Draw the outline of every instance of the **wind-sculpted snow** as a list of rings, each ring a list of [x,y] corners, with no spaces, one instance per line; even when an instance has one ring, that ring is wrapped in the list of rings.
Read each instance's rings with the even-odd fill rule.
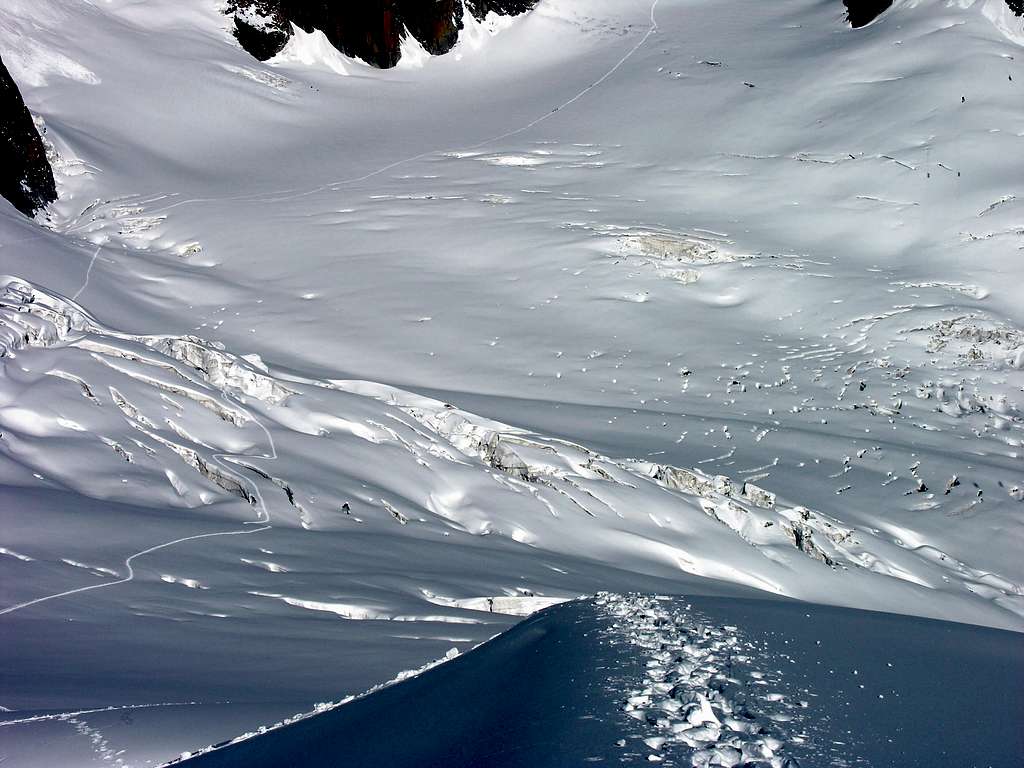
[[[725,476],[629,458],[613,459],[585,447],[489,420],[443,402],[372,382],[310,379],[273,373],[262,361],[233,354],[194,337],[144,336],[106,330],[76,304],[18,280],[7,280],[0,301],[8,361],[71,385],[82,396],[30,427],[21,416],[32,401],[9,404],[0,414],[13,454],[40,456],[33,468],[49,478],[92,495],[145,500],[118,481],[125,462],[148,477],[148,493],[184,506],[208,505],[224,493],[261,508],[266,522],[310,530],[387,521],[428,531],[440,528],[480,536],[495,535],[558,556],[582,549],[642,573],[670,569],[823,602],[858,604],[857,594],[881,588],[878,576],[900,584],[898,606],[928,615],[935,611],[929,591],[940,590],[994,623],[1017,623],[1024,592],[1019,584],[952,559],[933,546],[908,549],[868,528],[845,525],[823,513],[782,501],[775,492]],[[344,498],[295,460],[313,454],[322,478],[352,473],[351,444],[388,472],[378,477],[378,493]],[[93,453],[108,456],[109,470],[95,469],[85,484],[55,460],[57,450],[40,447],[62,439],[62,432],[95,439]],[[315,601],[296,595],[258,591],[251,594],[354,618],[387,618],[401,614],[382,606]],[[46,350],[43,369],[32,362],[31,349]],[[405,487],[404,477],[421,477],[422,489]]]
[[[935,586],[950,579],[947,573],[936,573],[931,580],[907,560],[884,553],[892,544],[878,540],[871,531],[853,529],[808,508],[779,505],[775,494],[750,482],[738,483],[725,476],[710,477],[697,469],[683,469],[635,459],[613,460],[571,443],[548,439],[468,414],[447,405],[367,382],[332,382],[334,386],[379,398],[404,410],[462,452],[519,481],[552,489],[570,504],[570,509],[581,511],[591,518],[623,517],[619,510],[642,502],[611,502],[604,494],[605,486],[614,486],[616,495],[651,494],[651,483],[695,500],[704,514],[732,531],[745,542],[759,549],[764,558],[792,563],[779,549],[790,545],[809,558],[844,571],[857,567],[924,586]],[[1018,613],[1024,588],[995,575],[978,573],[966,589],[987,591],[986,585],[1000,584],[1000,604]],[[681,570],[709,568],[709,574],[729,580],[729,576],[710,565],[691,563],[681,551],[677,556]],[[786,594],[786,588],[771,580],[766,574],[764,581],[739,579],[752,586]],[[943,556],[938,560],[963,575],[962,565]],[[511,534],[532,543],[534,539],[530,532],[518,530]],[[552,516],[559,514],[536,489],[532,494],[550,508]],[[937,561],[928,553],[919,555],[933,567]],[[656,525],[662,526],[651,510],[650,517]]]

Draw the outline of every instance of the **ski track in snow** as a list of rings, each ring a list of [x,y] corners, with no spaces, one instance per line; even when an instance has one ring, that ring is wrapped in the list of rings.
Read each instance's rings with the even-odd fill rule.
[[[130,710],[149,709],[165,707],[194,706],[200,703],[195,701],[184,701],[182,702],[165,702],[145,704],[119,705],[114,705],[47,714],[0,721],[0,728],[58,720],[65,720],[91,714]],[[3,707],[3,711],[12,711]]]
[[[90,260],[85,274],[83,283],[73,295],[71,300],[77,300],[86,289],[88,287],[94,265],[101,251],[102,246],[98,245]]]
[[[132,564],[135,559],[185,542],[224,536],[250,535],[272,529],[270,514],[260,490],[254,481],[237,473],[228,462],[234,454],[216,453],[211,456],[230,476],[243,481],[251,486],[259,503],[259,518],[246,525],[267,523],[259,527],[207,533],[179,538],[150,547],[135,553],[125,559],[124,564],[128,575],[118,580],[77,588],[45,596],[8,607],[0,611],[0,617],[34,605],[56,599],[99,589],[109,588],[132,581],[135,577],[135,571]],[[258,457],[269,460],[277,460],[277,450],[271,433],[255,415],[236,398],[225,392],[225,396],[231,398],[253,421],[266,435],[271,452]],[[254,458],[247,454],[244,458]]]
[[[478,149],[493,143],[522,133],[545,121],[558,112],[579,100],[598,87],[617,72],[648,40],[656,32],[658,27],[655,14],[657,6],[660,0],[654,0],[649,12],[650,26],[639,42],[632,48],[609,70],[597,80],[582,90],[567,101],[529,123],[519,128],[491,138],[476,145],[469,147],[469,149]]]
[[[88,739],[94,755],[104,762],[122,768],[130,768],[132,764],[126,761],[123,750],[119,750],[110,743],[101,730],[92,726],[82,718],[89,715],[116,712],[124,713],[142,710],[196,706],[200,702],[192,701],[184,702],[164,702],[144,704],[114,705],[39,715],[4,721],[0,721],[0,728],[58,722],[68,724],[80,735]],[[5,760],[0,757],[0,764]]]
[[[448,147],[431,149],[396,161],[357,177],[333,181],[310,189],[298,188],[222,198],[197,198],[179,201],[154,210],[153,214],[160,214],[186,205],[225,201],[252,202],[281,202],[294,200],[352,184],[361,183],[388,171],[425,158],[461,150],[468,147]],[[587,95],[611,77],[644,46],[651,36],[657,31],[656,10],[660,0],[654,0],[649,10],[650,26],[640,40],[619,60],[599,78],[562,103],[522,126],[491,137],[469,147],[471,151],[523,133],[544,122]]]

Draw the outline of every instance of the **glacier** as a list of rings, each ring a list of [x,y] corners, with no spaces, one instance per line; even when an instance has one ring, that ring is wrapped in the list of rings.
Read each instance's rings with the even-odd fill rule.
[[[0,754],[11,766],[156,765],[368,690],[456,651],[465,659],[523,628],[523,616],[590,611],[594,594],[680,595],[724,605],[805,606],[851,621],[865,609],[978,637],[1024,631],[1023,545],[1024,319],[1021,314],[1024,132],[1019,96],[1024,19],[1002,0],[897,0],[871,23],[852,29],[843,3],[812,0],[543,0],[527,15],[465,27],[452,51],[384,71],[334,50],[314,33],[296,35],[279,57],[257,62],[235,42],[231,17],[210,0],[5,0],[0,32],[4,61],[34,117],[54,174],[58,198],[33,220],[0,202],[0,567]],[[664,758],[658,729],[640,755]]]

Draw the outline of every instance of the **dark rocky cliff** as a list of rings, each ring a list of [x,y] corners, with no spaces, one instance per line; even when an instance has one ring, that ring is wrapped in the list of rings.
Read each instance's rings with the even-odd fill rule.
[[[843,0],[847,10],[847,18],[853,28],[865,26],[891,7],[894,0]],[[1005,0],[1007,6],[1015,15],[1024,16],[1024,0]]]
[[[236,37],[244,49],[260,60],[270,58],[282,49],[291,35],[291,23],[307,32],[318,28],[338,50],[382,68],[392,67],[399,63],[401,40],[407,34],[419,41],[428,52],[437,55],[446,53],[456,44],[461,30],[464,8],[481,20],[490,10],[505,15],[522,14],[535,6],[538,0],[362,0],[358,2],[341,2],[337,0],[230,0],[227,13],[234,15]]]
[[[847,17],[852,27],[857,28],[865,26],[891,7],[893,0],[843,0],[847,10]]]
[[[27,216],[33,216],[57,198],[54,178],[43,143],[31,116],[15,83],[0,59],[0,194],[16,208]]]

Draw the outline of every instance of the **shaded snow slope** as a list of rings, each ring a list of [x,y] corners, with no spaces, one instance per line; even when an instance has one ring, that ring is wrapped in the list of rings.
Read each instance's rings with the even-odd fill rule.
[[[125,765],[168,759],[199,740],[211,742],[372,686],[456,648],[466,650],[549,602],[607,589],[788,597],[1022,630],[1024,318],[1020,306],[1024,137],[1018,96],[1024,23],[1001,2],[900,2],[862,29],[850,30],[838,1],[549,0],[497,36],[481,27],[420,67],[380,71],[315,49],[258,64],[234,44],[226,17],[204,0],[18,1],[0,21],[4,59],[43,126],[60,196],[49,229],[0,209],[0,619],[3,707],[26,713],[179,703],[139,711],[151,740],[119,726],[121,714],[104,713],[99,741],[58,717],[5,727],[36,744],[11,765],[86,764],[111,752]]]
[[[1020,706],[1024,660],[1016,635],[987,629],[859,611],[766,601],[603,596],[595,601],[569,603],[537,615],[481,647],[418,676],[314,716],[177,764],[192,766],[448,766],[559,766],[588,763],[757,766],[840,765],[855,766],[1012,765],[1023,747],[1013,711]]]

